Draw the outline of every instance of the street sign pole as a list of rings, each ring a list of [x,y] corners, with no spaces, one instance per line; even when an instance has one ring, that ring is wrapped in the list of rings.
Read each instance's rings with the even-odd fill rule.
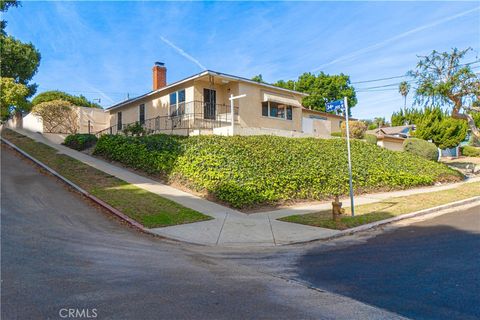
[[[354,197],[353,193],[352,174],[351,153],[350,147],[349,126],[348,104],[347,97],[344,97],[344,109],[346,121],[346,128],[347,146],[348,160],[349,180],[350,196],[351,206],[352,218],[355,214],[354,213]]]

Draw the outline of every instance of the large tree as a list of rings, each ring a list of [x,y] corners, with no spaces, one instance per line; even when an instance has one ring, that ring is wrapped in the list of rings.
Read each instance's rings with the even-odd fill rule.
[[[425,56],[421,56],[416,68],[408,73],[416,80],[417,89],[415,93],[417,102],[426,106],[432,105],[432,102],[449,107],[453,118],[466,120],[473,134],[480,139],[480,131],[475,123],[472,113],[480,112],[480,77],[471,69],[470,64],[462,63],[462,60],[470,49],[460,50],[455,48],[450,52],[440,52],[434,51],[429,55]]]
[[[0,43],[0,72],[2,79],[2,89],[0,93],[0,99],[1,103],[0,107],[2,112],[1,116],[3,121],[10,116],[12,112],[24,111],[28,110],[29,105],[27,98],[33,96],[38,86],[29,82],[37,71],[41,57],[39,52],[31,43],[25,44],[11,36],[6,35],[5,30],[6,21],[1,20]],[[19,2],[11,0],[0,0],[0,11],[5,12],[11,7],[17,7]],[[15,103],[13,106],[11,96],[15,96]],[[25,88],[27,88],[27,92],[25,93]],[[3,85],[6,86],[4,91]]]
[[[36,93],[37,84],[28,84],[37,71],[41,57],[39,51],[31,43],[25,44],[11,36],[0,35],[0,69],[2,77],[13,78],[18,83],[25,85],[29,88],[29,97]]]
[[[350,80],[349,76],[343,74],[337,75],[329,75],[322,72],[317,75],[309,72],[301,74],[297,81],[290,80],[286,81],[281,80],[274,83],[274,85],[288,89],[304,92],[309,94],[309,96],[303,98],[302,103],[305,106],[314,110],[325,111],[326,103],[346,97],[348,98],[349,110],[357,104],[357,100],[355,90],[350,84]]]
[[[89,101],[85,96],[81,95],[78,96],[72,95],[62,91],[52,90],[54,91],[46,91],[39,94],[33,98],[32,103],[34,106],[41,103],[56,100],[61,100],[70,102],[72,105],[84,107],[95,108],[102,108],[99,104]]]

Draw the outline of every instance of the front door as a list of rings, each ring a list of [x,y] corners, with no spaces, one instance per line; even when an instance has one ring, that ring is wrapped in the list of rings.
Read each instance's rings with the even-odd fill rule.
[[[216,111],[216,91],[211,89],[207,89],[205,87],[203,91],[204,97],[204,119],[215,119]]]

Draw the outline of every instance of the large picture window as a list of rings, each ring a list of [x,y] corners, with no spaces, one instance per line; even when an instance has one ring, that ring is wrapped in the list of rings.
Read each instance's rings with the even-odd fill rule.
[[[262,102],[262,116],[287,120],[292,120],[293,118],[293,113],[292,106],[285,105],[270,101],[266,102]]]

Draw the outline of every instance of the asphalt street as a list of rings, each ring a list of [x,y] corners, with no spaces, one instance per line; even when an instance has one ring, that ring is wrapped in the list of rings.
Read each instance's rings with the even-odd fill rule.
[[[187,245],[153,237],[134,230],[88,202],[79,195],[67,189],[56,179],[41,172],[31,163],[18,156],[14,151],[2,147],[1,164],[1,319],[65,319],[65,309],[88,310],[90,318],[103,319],[386,319],[399,318],[394,314],[338,295],[311,289],[295,281],[285,280],[231,260],[202,254],[207,248]]]
[[[379,234],[375,237],[339,248],[333,247],[317,246],[307,251],[295,261],[292,272],[299,278],[318,288],[341,294],[366,303],[383,308],[413,319],[480,319],[480,205],[459,212],[451,213]]]

